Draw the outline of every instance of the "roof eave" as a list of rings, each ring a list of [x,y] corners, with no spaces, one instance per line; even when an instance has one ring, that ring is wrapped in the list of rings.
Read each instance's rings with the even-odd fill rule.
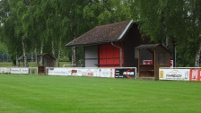
[[[121,40],[124,36],[125,34],[131,26],[133,22],[133,20],[131,20],[126,27],[122,33],[117,39],[116,41],[117,41]]]
[[[83,44],[69,45],[67,44],[64,46],[69,47],[75,47],[88,46],[93,46],[107,44],[119,42],[119,40],[114,40],[114,41],[100,42],[87,44]]]

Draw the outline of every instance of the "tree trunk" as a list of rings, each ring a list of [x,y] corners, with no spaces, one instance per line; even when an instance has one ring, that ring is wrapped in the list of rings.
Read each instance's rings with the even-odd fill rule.
[[[55,56],[55,52],[54,41],[53,40],[51,41],[52,45],[52,54],[54,58]]]
[[[32,52],[31,57],[32,66],[31,64],[32,68],[34,65],[33,66],[34,58],[34,54]]]
[[[60,62],[61,50],[61,37],[60,37],[58,49],[58,55],[57,62],[59,68],[60,66]]]
[[[43,60],[42,56],[43,52],[43,42],[41,43],[40,54],[41,54],[40,57],[40,61],[39,65],[42,66],[43,64]]]
[[[26,53],[26,49],[24,41],[24,37],[22,37],[22,43],[23,55],[24,63],[24,67],[28,67],[28,65]]]
[[[176,67],[176,42],[173,38],[172,45],[172,49],[173,61],[173,67]]]
[[[162,21],[163,28],[164,40],[162,40],[162,45],[166,47],[168,47],[169,43],[169,38],[167,34],[167,27],[164,15],[164,13],[163,11],[161,15],[162,15],[161,21]]]
[[[76,60],[77,62],[77,56],[76,47],[72,47],[72,66],[75,67],[77,66]]]
[[[199,64],[200,59],[201,47],[201,41],[200,41],[198,50],[197,51],[195,57],[195,67],[199,67],[199,66],[200,62]]]
[[[168,47],[169,43],[169,38],[166,34],[165,41],[165,47]]]
[[[38,58],[37,49],[35,46],[35,62],[38,62]]]
[[[77,54],[76,47],[74,45],[72,48],[72,66],[75,67],[77,66]],[[74,39],[76,39],[76,34],[74,32]]]
[[[59,47],[58,54],[58,59],[57,62],[59,68],[60,66],[60,57],[61,51]]]
[[[16,67],[19,67],[18,56],[17,52],[16,55]]]

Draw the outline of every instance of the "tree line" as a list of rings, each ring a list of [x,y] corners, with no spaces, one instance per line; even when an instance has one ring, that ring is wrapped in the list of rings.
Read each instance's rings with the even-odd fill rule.
[[[65,44],[89,30],[98,25],[107,24],[127,20],[133,20],[139,24],[139,29],[144,36],[149,36],[151,40],[157,43],[161,43],[172,50],[176,45],[176,52],[177,66],[200,66],[201,38],[201,0],[173,0],[175,1],[167,0],[16,0],[0,0],[0,38],[1,42],[5,43],[13,60],[16,60],[20,55],[24,55],[24,66],[28,65],[26,58],[26,53],[35,54],[50,53],[57,58],[58,64],[59,65],[60,58],[66,51],[70,59],[72,53],[75,65],[77,60],[76,56],[82,56],[82,51],[75,48],[70,49],[65,47]]]

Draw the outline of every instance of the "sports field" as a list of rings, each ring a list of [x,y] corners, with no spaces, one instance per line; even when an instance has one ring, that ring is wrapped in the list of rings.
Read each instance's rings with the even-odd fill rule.
[[[104,78],[82,77],[73,77],[51,76],[25,75],[0,75],[0,113],[196,113],[201,112],[201,83],[197,82],[190,82],[168,81],[152,81],[144,80],[124,79]]]

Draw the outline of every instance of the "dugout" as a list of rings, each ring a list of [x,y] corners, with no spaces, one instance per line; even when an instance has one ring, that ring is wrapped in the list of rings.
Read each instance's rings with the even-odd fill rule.
[[[43,53],[45,54],[39,54],[37,57],[38,72],[38,74],[45,74],[45,71],[46,67],[54,67],[55,65],[55,61],[56,59],[51,55],[47,53]]]
[[[169,64],[170,59],[170,55],[171,53],[167,48],[160,44],[144,44],[146,45],[141,45],[135,48],[139,49],[138,50],[138,68],[139,78],[146,79],[151,79],[158,80],[159,78],[159,67],[170,67],[170,62]]]

